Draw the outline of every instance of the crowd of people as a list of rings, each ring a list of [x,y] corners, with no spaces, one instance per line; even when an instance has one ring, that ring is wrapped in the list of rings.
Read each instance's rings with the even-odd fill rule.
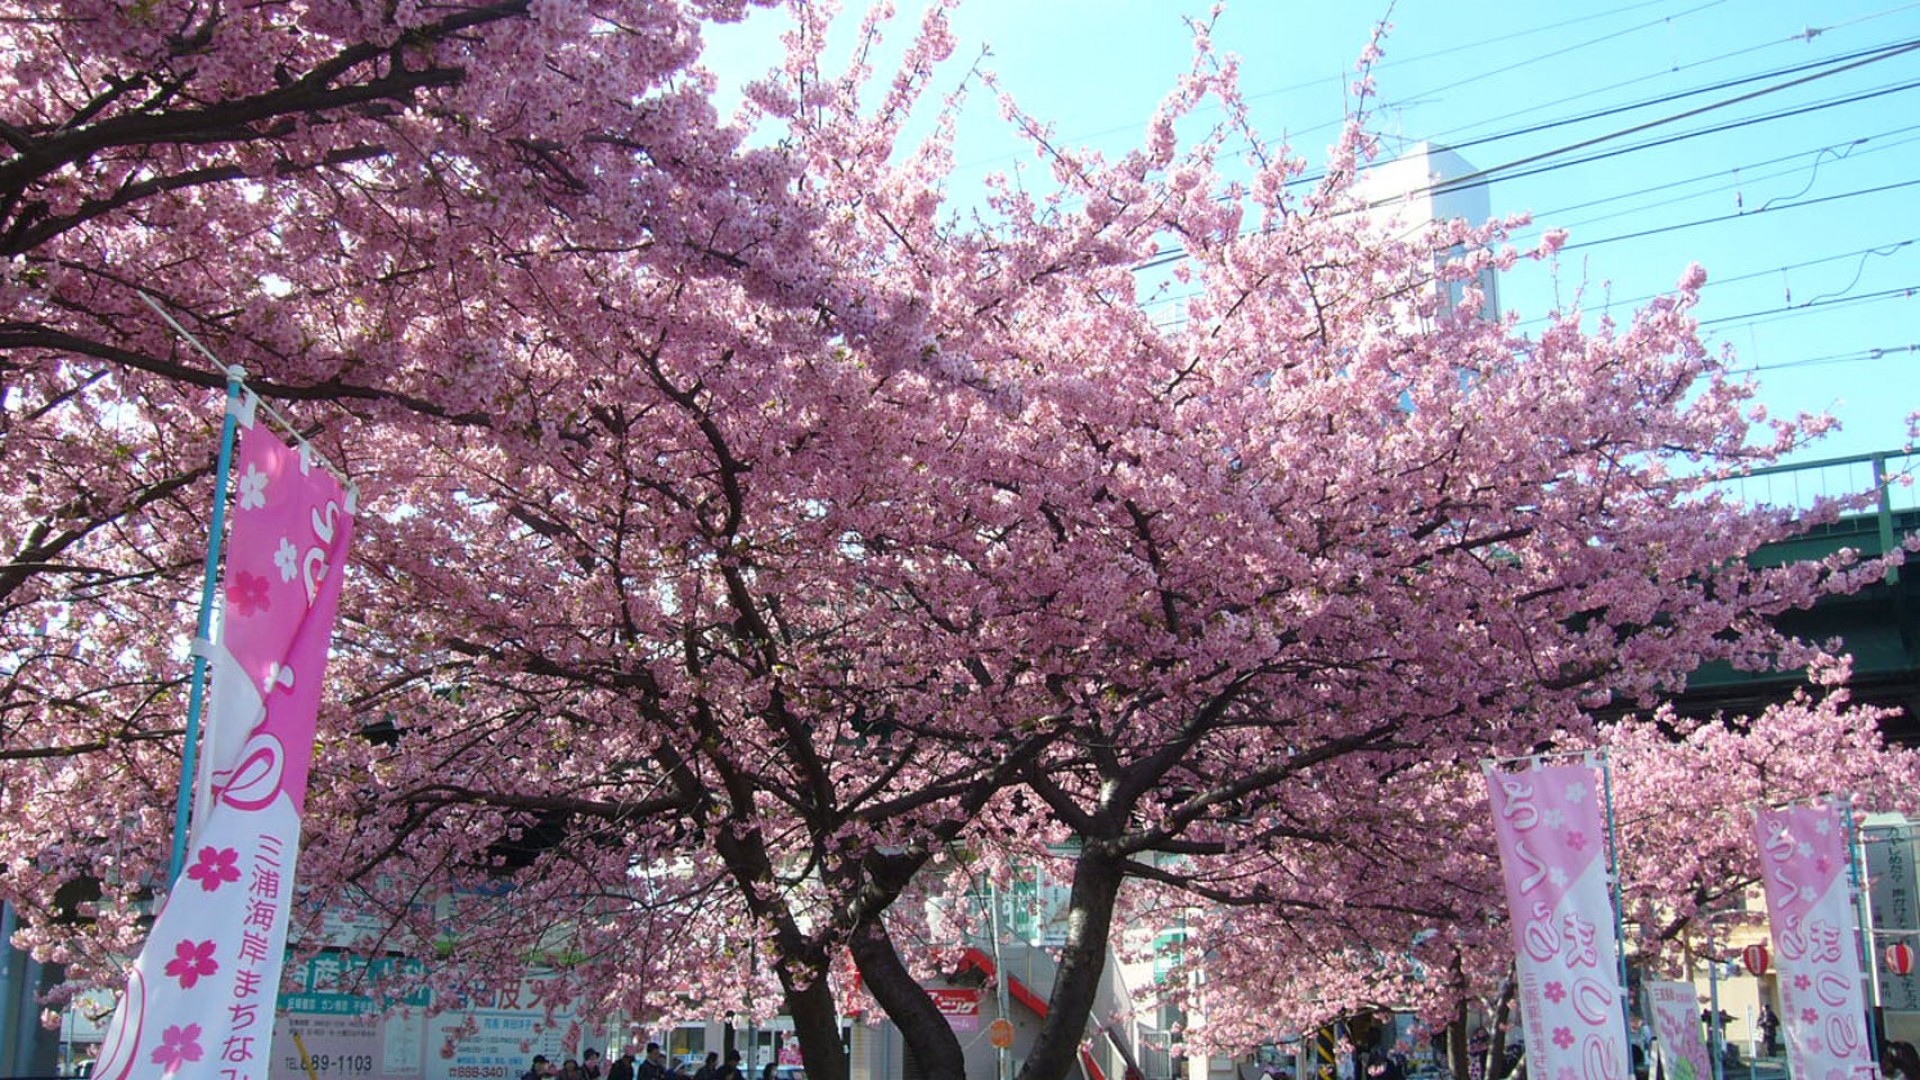
[[[567,1058],[557,1064],[542,1054],[534,1054],[529,1068],[520,1080],[669,1080],[745,1080],[739,1050],[728,1050],[723,1061],[720,1052],[709,1052],[700,1068],[689,1071],[684,1063],[671,1064],[658,1043],[647,1043],[643,1054],[637,1054],[635,1048],[629,1047],[617,1058],[608,1063],[597,1049],[587,1048],[578,1059]],[[763,1071],[760,1080],[773,1080],[776,1066],[770,1062]]]

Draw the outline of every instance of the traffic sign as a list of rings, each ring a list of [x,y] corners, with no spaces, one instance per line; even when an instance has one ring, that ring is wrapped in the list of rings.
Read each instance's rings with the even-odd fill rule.
[[[1005,1018],[997,1018],[989,1026],[988,1034],[991,1045],[1000,1049],[1008,1049],[1014,1044],[1015,1028],[1011,1021]]]

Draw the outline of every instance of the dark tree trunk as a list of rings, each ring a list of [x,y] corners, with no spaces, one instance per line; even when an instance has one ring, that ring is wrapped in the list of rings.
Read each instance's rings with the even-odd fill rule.
[[[868,989],[891,1021],[899,1028],[903,1039],[922,1067],[927,1080],[965,1080],[964,1053],[956,1034],[933,1000],[901,960],[891,938],[876,920],[857,930],[850,941],[853,958]]]
[[[1517,985],[1514,978],[1510,975],[1503,985],[1490,1026],[1490,1042],[1486,1052],[1484,1080],[1499,1080],[1507,1073],[1506,1048],[1506,1034]]]
[[[1019,1075],[1019,1080],[1063,1080],[1074,1067],[1104,974],[1116,899],[1123,880],[1123,857],[1102,853],[1089,841],[1076,864],[1069,905],[1069,932],[1049,1001],[1048,1013]]]
[[[792,965],[782,965],[779,969],[786,1009],[794,1025],[794,1032],[808,1076],[831,1080],[847,1080],[850,1063],[842,1041],[839,1014],[829,980],[823,977],[809,979],[803,986],[795,981]]]

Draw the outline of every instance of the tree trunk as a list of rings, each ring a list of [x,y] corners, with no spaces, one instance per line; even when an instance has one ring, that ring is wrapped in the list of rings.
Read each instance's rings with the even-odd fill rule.
[[[850,1063],[842,1040],[839,1013],[829,980],[824,977],[811,978],[802,983],[795,980],[794,965],[779,965],[778,972],[782,985],[785,1007],[794,1025],[794,1032],[808,1077],[823,1080],[848,1080]],[[818,970],[826,970],[823,962]]]
[[[1049,1000],[1048,1012],[1019,1075],[1019,1080],[1064,1080],[1075,1065],[1104,973],[1116,900],[1123,878],[1121,857],[1101,854],[1090,841],[1077,861],[1070,895],[1068,936]]]
[[[900,1029],[903,1040],[920,1064],[928,1080],[965,1080],[964,1052],[950,1024],[900,958],[896,946],[878,920],[867,923],[851,936],[851,953],[869,991],[890,1020]]]
[[[1507,1072],[1506,1052],[1506,1032],[1517,986],[1514,976],[1510,976],[1504,981],[1490,1027],[1490,1041],[1487,1049],[1484,1074],[1485,1080],[1501,1080]]]

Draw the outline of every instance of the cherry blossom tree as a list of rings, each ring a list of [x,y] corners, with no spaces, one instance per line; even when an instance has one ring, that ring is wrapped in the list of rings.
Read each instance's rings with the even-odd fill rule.
[[[800,4],[786,67],[749,87],[740,117],[719,120],[695,60],[700,19],[738,17],[742,6],[638,1],[381,7],[316,0],[234,11],[175,3],[4,8],[10,79],[0,176],[7,483],[5,782],[7,894],[34,918],[22,940],[106,984],[152,890],[179,751],[181,611],[204,532],[212,372],[145,310],[141,287],[299,418],[367,493],[300,869],[311,900],[362,917],[358,948],[438,957],[427,979],[448,992],[550,965],[553,993],[599,1015],[786,1010],[817,1076],[846,1075],[837,1031],[845,958],[935,1077],[959,1076],[959,1044],[924,990],[923,893],[1072,838],[1072,932],[1026,1079],[1058,1080],[1084,1037],[1115,922],[1135,905],[1263,906],[1309,934],[1346,922],[1386,942],[1462,909],[1460,897],[1316,897],[1326,879],[1368,882],[1461,828],[1438,767],[1592,736],[1594,708],[1675,688],[1703,660],[1798,661],[1766,616],[1866,577],[1850,560],[1753,570],[1740,558],[1810,519],[1727,501],[1713,481],[1798,445],[1820,425],[1764,422],[1690,321],[1701,271],[1623,325],[1564,310],[1537,337],[1479,311],[1478,278],[1527,256],[1504,248],[1506,223],[1381,223],[1353,190],[1373,147],[1356,119],[1316,185],[1248,126],[1231,62],[1197,28],[1196,68],[1162,104],[1141,147],[1112,160],[1064,148],[1010,106],[1052,175],[1049,189],[998,182],[976,203],[957,194],[947,147],[961,96],[929,98],[952,42],[934,10],[890,82],[826,64],[827,15]],[[1183,255],[1161,306],[1136,268],[1177,246]],[[915,108],[934,110],[933,135],[907,143]],[[1217,102],[1227,121],[1195,135],[1201,107]],[[1438,879],[1472,885],[1467,855]]]

